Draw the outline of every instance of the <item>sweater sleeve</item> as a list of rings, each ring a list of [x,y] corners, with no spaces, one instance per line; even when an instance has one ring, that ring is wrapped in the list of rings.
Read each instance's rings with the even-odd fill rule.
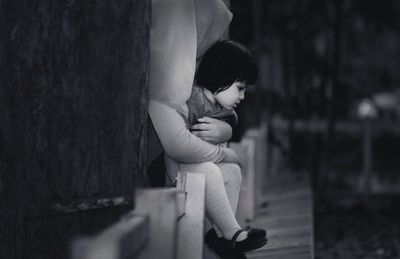
[[[169,156],[179,162],[186,163],[199,163],[209,161],[219,163],[225,158],[225,148],[219,145],[214,145],[204,141],[192,134],[191,134],[186,125],[183,118],[176,110],[165,104],[154,100],[150,100],[149,105],[149,114],[164,150]]]

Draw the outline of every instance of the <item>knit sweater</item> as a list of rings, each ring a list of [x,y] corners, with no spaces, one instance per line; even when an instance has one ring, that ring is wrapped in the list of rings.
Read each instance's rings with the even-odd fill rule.
[[[227,122],[233,128],[236,126],[238,119],[236,112],[232,109],[232,110],[225,109],[220,105],[209,100],[204,91],[204,88],[195,85],[193,87],[190,99],[187,101],[188,111],[189,109],[188,116],[185,120],[187,127],[189,128],[193,125],[198,123],[198,119],[205,117],[209,117],[221,120]]]

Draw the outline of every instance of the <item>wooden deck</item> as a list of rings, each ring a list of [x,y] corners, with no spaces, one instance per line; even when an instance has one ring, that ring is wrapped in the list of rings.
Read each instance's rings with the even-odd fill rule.
[[[204,203],[205,180],[204,175],[189,173],[180,173],[177,189],[144,189],[136,195],[136,207],[132,215],[139,217],[141,221],[128,217],[129,221],[121,220],[98,235],[76,241],[73,250],[74,258],[84,259],[99,258],[117,259],[130,258],[152,258],[215,259],[216,257],[206,249],[203,255]],[[239,201],[237,217],[243,227],[247,225],[266,229],[268,234],[268,244],[260,249],[247,253],[249,259],[314,259],[313,237],[312,196],[309,180],[307,174],[299,173],[280,172],[276,174],[270,172],[267,168],[267,129],[265,125],[257,129],[248,130],[240,143],[231,143],[230,147],[235,150],[243,162],[242,175],[243,179]],[[130,243],[141,243],[139,248],[125,245]]]
[[[300,173],[285,173],[280,175],[268,176],[264,188],[261,208],[256,209],[255,219],[248,224],[254,227],[258,227],[267,229],[268,237],[268,244],[260,249],[251,252],[247,254],[249,259],[259,259],[263,258],[272,259],[314,259],[313,250],[313,222],[312,195],[308,177]]]

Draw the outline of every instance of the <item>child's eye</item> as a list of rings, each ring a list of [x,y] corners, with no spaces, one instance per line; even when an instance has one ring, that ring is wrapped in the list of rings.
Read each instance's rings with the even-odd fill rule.
[[[247,89],[247,85],[243,83],[240,83],[236,85],[239,92],[240,91],[245,91]]]

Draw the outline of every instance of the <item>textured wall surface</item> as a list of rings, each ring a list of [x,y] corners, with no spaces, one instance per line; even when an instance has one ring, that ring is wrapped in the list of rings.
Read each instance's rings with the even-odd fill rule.
[[[93,232],[109,222],[104,218],[115,218],[109,210],[101,210],[97,212],[77,213],[51,217],[31,217],[45,213],[56,204],[68,204],[80,200],[133,195],[134,186],[141,186],[144,182],[146,136],[150,6],[150,0],[113,1],[109,0],[84,1],[66,0],[54,1],[50,0],[10,1],[0,1],[0,258],[68,258],[66,240],[78,233]]]

